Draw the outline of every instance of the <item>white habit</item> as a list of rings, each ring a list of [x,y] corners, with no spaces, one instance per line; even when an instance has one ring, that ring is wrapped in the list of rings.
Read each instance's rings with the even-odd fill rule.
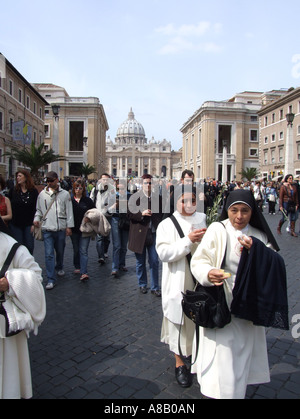
[[[269,382],[270,378],[265,331],[264,327],[254,326],[252,322],[232,317],[231,323],[220,329],[208,329],[200,328],[199,354],[196,363],[193,367],[192,372],[196,373],[202,394],[208,397],[216,399],[244,399],[248,384],[257,384]],[[219,223],[213,223],[207,231],[200,245],[196,250],[191,262],[191,267],[193,274],[200,283],[205,286],[212,286],[207,277],[209,271],[214,268],[220,269],[227,243],[225,271],[231,273],[231,277],[226,280],[224,289],[229,308],[232,300],[232,291],[241,254],[241,246],[236,238],[243,233],[257,238],[267,245],[267,239],[265,234],[249,225],[242,232],[233,228],[229,220],[223,222],[226,229]]]
[[[197,226],[198,229],[206,227],[206,218],[205,214],[195,212],[192,216],[183,216],[176,210],[173,215],[175,216],[181,227],[185,236],[181,239],[174,224],[170,218],[166,219],[159,224],[156,234],[156,249],[159,257],[163,263],[162,274],[162,305],[164,318],[163,319],[161,335],[161,341],[169,345],[171,351],[179,356],[178,342],[179,330],[182,322],[180,344],[183,355],[188,356],[192,354],[193,337],[195,330],[195,324],[189,319],[182,315],[181,301],[182,299],[182,292],[186,292],[187,288],[191,290],[195,287],[187,260],[186,255],[194,252],[199,243],[193,244],[187,235],[191,232],[192,226]]]
[[[19,247],[9,268],[5,275],[9,283],[9,290],[5,295],[6,299],[4,306],[7,312],[11,326],[10,331],[23,330],[22,332],[14,336],[6,338],[0,338],[0,399],[18,399],[23,398],[27,399],[32,397],[32,391],[31,374],[27,339],[31,330],[37,335],[38,328],[44,319],[46,312],[46,307],[44,291],[42,283],[41,269],[27,249],[23,246]],[[0,232],[0,267],[1,269],[9,252],[15,240],[4,233]]]

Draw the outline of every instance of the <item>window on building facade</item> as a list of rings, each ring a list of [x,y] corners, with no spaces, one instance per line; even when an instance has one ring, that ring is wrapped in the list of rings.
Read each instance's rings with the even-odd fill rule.
[[[264,151],[264,164],[268,164],[268,152],[266,151]]]
[[[283,140],[284,138],[284,134],[282,130],[279,134],[279,140]]]
[[[202,135],[202,131],[203,130],[199,129],[198,134],[198,156],[201,156],[201,149]]]
[[[280,120],[282,120],[284,119],[284,115],[283,110],[282,108],[279,112],[280,116],[279,114]]]
[[[19,95],[18,98],[19,102],[22,103],[22,91],[23,90],[19,89],[18,94]]]
[[[275,123],[275,113],[273,113],[272,116],[272,123]]]
[[[265,126],[269,125],[268,124],[268,118],[269,117],[265,116]]]
[[[9,94],[12,95],[13,95],[13,81],[11,80],[9,80]]]
[[[267,135],[264,139],[264,144],[268,144],[268,138]]]
[[[274,164],[275,162],[275,151],[273,148],[271,151],[271,163]]]
[[[0,131],[3,131],[3,113],[4,112],[0,111]]]
[[[83,147],[84,127],[84,122],[82,121],[70,121],[69,124],[69,150],[72,151],[83,151]]]
[[[250,148],[249,151],[249,156],[252,157],[258,157],[258,149],[256,148]]]
[[[297,159],[300,160],[300,144],[297,144]]]
[[[284,150],[281,146],[279,149],[279,161],[280,163],[284,161],[284,156],[283,152]]]
[[[258,130],[255,130],[251,129],[250,132],[250,141],[253,142],[257,142],[258,140]]]
[[[272,133],[271,142],[275,142],[276,140],[276,136],[277,135],[273,134]]]

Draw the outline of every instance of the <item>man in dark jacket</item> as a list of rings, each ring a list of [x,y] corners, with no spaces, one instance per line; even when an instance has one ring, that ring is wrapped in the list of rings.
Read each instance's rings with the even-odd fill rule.
[[[152,189],[152,176],[146,173],[142,178],[142,189],[131,196],[129,203],[129,211],[130,225],[128,249],[134,252],[136,257],[136,271],[140,290],[143,294],[147,293],[147,280],[146,257],[146,249],[148,253],[150,269],[151,293],[159,297],[161,296],[159,285],[159,259],[155,248],[156,242],[156,230],[162,218],[162,204],[161,197],[158,193],[154,195],[151,193]]]

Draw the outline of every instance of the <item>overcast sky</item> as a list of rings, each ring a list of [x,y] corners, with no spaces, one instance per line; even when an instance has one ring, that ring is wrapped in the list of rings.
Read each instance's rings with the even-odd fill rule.
[[[52,0],[48,2],[37,0],[15,0],[1,5],[0,51],[30,83],[51,83],[64,87],[71,97],[98,97],[103,105],[109,126],[108,135],[114,140],[118,127],[127,119],[131,106],[137,120],[143,125],[148,139],[166,140],[171,141],[173,149],[178,150],[182,145],[181,127],[194,112],[207,100],[226,100],[243,91],[263,91],[300,86],[300,53],[299,30],[300,0],[252,0],[248,2],[241,0],[84,0]]]

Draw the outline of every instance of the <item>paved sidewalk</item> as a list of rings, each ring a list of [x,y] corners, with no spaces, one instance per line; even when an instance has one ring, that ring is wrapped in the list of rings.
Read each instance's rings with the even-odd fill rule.
[[[52,291],[46,291],[47,305],[47,316],[37,336],[31,335],[29,342],[32,370],[34,399],[178,399],[192,400],[202,398],[196,378],[191,389],[181,389],[174,378],[174,360],[166,345],[160,343],[160,332],[162,316],[161,300],[149,292],[143,296],[139,291],[135,273],[135,258],[133,252],[128,252],[127,261],[128,272],[122,274],[117,279],[111,276],[111,257],[103,267],[98,264],[95,241],[91,241],[89,256],[89,283],[80,283],[78,275],[73,274],[72,253],[71,240],[67,239],[65,258],[65,277],[59,280],[58,284]],[[292,326],[290,332],[272,329],[267,331],[267,336],[271,376],[271,382],[265,385],[248,387],[247,398],[254,399],[281,399],[300,398],[300,338],[292,339]],[[294,314],[300,314],[300,283],[299,262],[300,238],[293,238],[285,232],[285,224],[282,235],[278,240],[288,271],[288,289],[290,309],[290,322]],[[42,242],[36,242],[35,256],[44,271],[44,247]],[[280,215],[273,216],[266,214],[266,218],[274,232]],[[298,327],[293,330],[300,332],[300,318]],[[298,231],[299,221],[296,226]]]

